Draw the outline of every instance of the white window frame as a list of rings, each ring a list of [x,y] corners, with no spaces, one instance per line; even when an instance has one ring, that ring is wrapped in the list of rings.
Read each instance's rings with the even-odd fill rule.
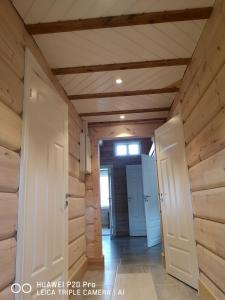
[[[114,147],[114,153],[115,157],[118,157],[137,156],[141,155],[141,145],[140,141],[135,141],[136,140],[132,141],[127,141],[115,142]],[[139,149],[139,150],[138,154],[130,154],[129,151],[129,145],[133,145],[131,144],[137,144]],[[119,145],[125,145],[127,150],[127,151],[125,155],[121,155],[117,154],[117,146]]]

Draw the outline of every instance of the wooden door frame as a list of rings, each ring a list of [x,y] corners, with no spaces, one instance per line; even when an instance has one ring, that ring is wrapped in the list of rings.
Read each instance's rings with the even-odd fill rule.
[[[31,79],[32,71],[39,75],[43,81],[51,88],[56,91],[60,98],[62,97],[58,92],[53,84],[47,75],[30,50],[27,47],[25,50],[25,66],[24,87],[23,110],[22,135],[20,173],[18,203],[18,210],[17,233],[17,240],[16,263],[16,274],[15,283],[21,283],[23,279],[24,265],[24,258],[23,254],[25,237],[24,232],[24,225],[25,213],[24,209],[25,205],[25,190],[26,178],[25,173],[27,166],[28,162],[26,159],[26,155],[25,146],[27,143],[28,138],[27,133],[27,106],[28,100],[30,96],[30,91]],[[68,277],[68,251],[66,251],[65,259],[66,277]],[[18,300],[22,298],[21,292],[15,295],[15,299]],[[68,227],[68,210],[66,210],[66,218],[65,216],[66,223],[66,227]],[[68,249],[68,230],[65,237],[66,246]],[[68,171],[68,159],[65,166]],[[65,103],[63,99],[61,100]],[[67,188],[68,191],[68,185]]]

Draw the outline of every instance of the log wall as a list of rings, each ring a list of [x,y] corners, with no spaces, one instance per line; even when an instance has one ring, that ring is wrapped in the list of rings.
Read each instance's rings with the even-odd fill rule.
[[[22,117],[24,79],[25,47],[29,48],[56,88],[63,99],[69,103],[69,102],[63,90],[59,85],[31,36],[27,33],[20,18],[9,0],[1,0],[0,3],[0,101],[0,299],[7,300],[14,299],[10,291],[10,284],[14,281],[15,275],[16,250],[17,213],[18,199],[19,177],[21,137]],[[70,168],[69,173],[72,178],[79,177],[79,133],[81,129],[81,122],[74,108],[69,104]],[[84,215],[84,183],[79,183],[75,180],[70,186],[75,191],[78,184],[79,193],[74,193],[81,198],[70,197],[69,204],[70,208],[69,217],[71,220]],[[81,251],[73,248],[73,253],[69,259],[71,265],[70,274],[72,276],[84,265],[86,260],[85,255],[85,242]],[[73,221],[70,226],[70,245],[74,242],[78,234],[76,232],[76,226]],[[77,251],[79,253],[80,259],[73,254]]]
[[[184,131],[186,146],[186,152],[193,202],[194,222],[200,273],[200,295],[202,300],[217,299],[225,299],[225,246],[224,242],[225,238],[225,20],[225,1],[221,0],[216,0],[214,10],[204,29],[194,54],[192,61],[185,74],[181,89],[174,102],[173,110],[179,102],[184,124]]]

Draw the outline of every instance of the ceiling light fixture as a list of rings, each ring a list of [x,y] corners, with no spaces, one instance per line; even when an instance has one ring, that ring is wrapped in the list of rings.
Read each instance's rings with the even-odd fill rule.
[[[121,84],[123,82],[121,78],[117,78],[119,79],[116,79],[116,84]]]
[[[125,116],[124,115],[120,115],[120,119],[125,119]]]

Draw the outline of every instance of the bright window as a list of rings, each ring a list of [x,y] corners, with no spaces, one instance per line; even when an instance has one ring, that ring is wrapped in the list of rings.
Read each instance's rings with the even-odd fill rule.
[[[125,156],[140,155],[140,143],[138,142],[120,142],[115,144],[115,155],[118,156]]]
[[[109,199],[110,195],[109,184],[109,178],[108,169],[101,169],[100,172],[100,190],[101,206],[102,208],[106,208],[109,207]]]

